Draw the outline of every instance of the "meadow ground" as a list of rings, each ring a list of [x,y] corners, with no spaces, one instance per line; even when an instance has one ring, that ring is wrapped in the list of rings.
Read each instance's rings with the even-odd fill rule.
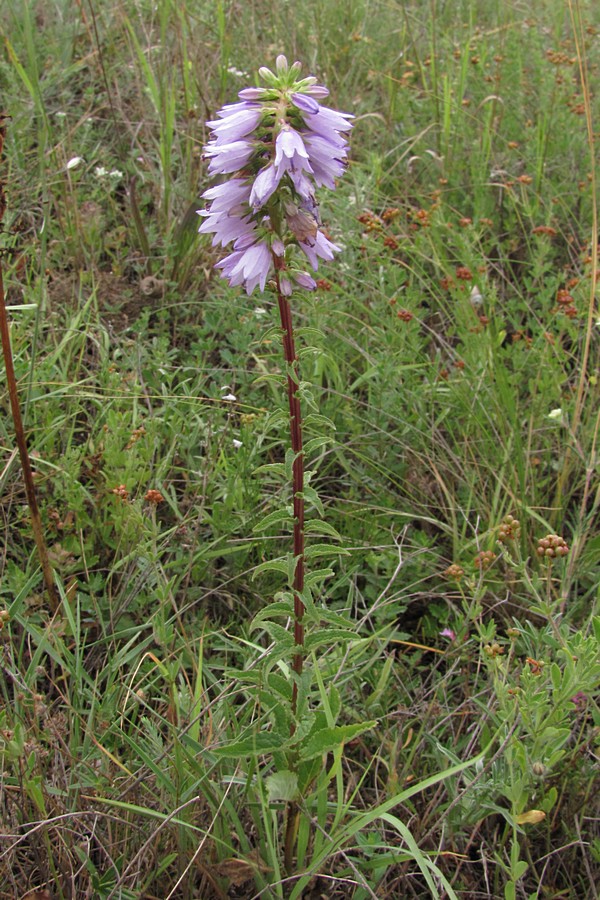
[[[600,16],[594,0],[458,0],[340,0],[267,3],[235,0],[6,0],[0,8],[0,110],[8,115],[1,174],[5,189],[1,261],[14,362],[42,523],[60,602],[52,610],[40,574],[3,369],[0,378],[0,900],[283,898],[594,898],[600,881],[599,735],[600,427],[597,182]],[[289,665],[269,649],[286,635],[262,617],[285,586],[290,539],[279,511],[288,506],[284,370],[274,296],[231,289],[212,268],[220,254],[197,231],[201,192],[209,185],[202,150],[213,114],[282,52],[329,85],[331,105],[354,114],[350,166],[336,190],[323,195],[322,220],[342,252],[319,271],[317,292],[292,299],[303,375],[316,404],[306,425],[313,481],[324,509],[311,511],[313,556],[328,554],[331,573],[316,600],[307,653],[302,765],[289,762]],[[282,846],[291,801],[301,812],[291,866]]]

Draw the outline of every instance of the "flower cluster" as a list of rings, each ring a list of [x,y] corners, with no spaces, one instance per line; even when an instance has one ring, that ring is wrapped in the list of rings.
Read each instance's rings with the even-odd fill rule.
[[[232,245],[232,251],[216,265],[231,286],[243,285],[249,295],[258,285],[262,291],[273,266],[277,269],[280,291],[288,297],[292,292],[294,282],[304,289],[315,289],[316,281],[293,262],[294,247],[302,251],[315,271],[321,259],[330,260],[339,248],[329,240],[321,229],[315,191],[319,187],[335,188],[335,179],[344,172],[347,153],[346,133],[351,129],[350,115],[322,106],[319,101],[328,95],[328,90],[313,77],[299,79],[300,63],[289,66],[284,55],[276,59],[276,73],[263,67],[258,72],[266,86],[246,88],[239,93],[239,102],[225,105],[209,125],[213,137],[205,147],[209,175],[228,176],[226,180],[204,192],[203,197],[209,204],[208,209],[197,211],[205,218],[198,231],[213,234],[213,245]]]

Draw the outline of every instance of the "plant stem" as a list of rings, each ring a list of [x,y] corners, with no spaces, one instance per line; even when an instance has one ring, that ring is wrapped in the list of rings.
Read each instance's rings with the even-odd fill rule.
[[[0,337],[5,366],[6,376],[16,441],[18,447],[30,516],[44,581],[52,612],[57,612],[59,605],[59,601],[49,560],[38,506],[32,472],[19,404],[17,386],[14,369],[3,283],[2,265],[0,260]],[[0,114],[0,160],[2,155],[5,130],[5,117]],[[4,185],[0,180],[0,223],[2,222],[5,206]]]
[[[277,295],[283,334],[284,357],[286,362],[291,444],[294,455],[292,474],[293,478],[293,508],[294,516],[293,551],[296,562],[293,585],[294,597],[294,637],[297,650],[293,659],[293,670],[298,676],[302,674],[304,655],[304,635],[303,618],[305,609],[301,594],[304,588],[304,468],[301,407],[298,395],[299,379],[298,359],[295,348],[290,302],[282,293],[279,273],[286,265],[280,257],[273,255],[277,288]],[[295,714],[297,698],[297,682],[293,684],[292,709]]]
[[[285,261],[273,254],[279,311],[283,334],[284,357],[286,362],[291,444],[294,455],[292,474],[293,508],[294,516],[293,551],[296,562],[293,581],[294,603],[294,638],[296,649],[292,665],[297,676],[302,675],[304,658],[304,633],[303,618],[305,609],[301,594],[304,587],[304,467],[301,406],[298,394],[299,382],[299,368],[294,339],[291,308],[288,298],[282,294],[279,272],[285,268]],[[298,803],[294,800],[287,803],[284,843],[284,864],[288,875],[294,872],[294,860],[300,814]],[[292,691],[292,714],[296,714],[298,689],[297,680],[294,680]],[[296,727],[292,725],[292,735]]]

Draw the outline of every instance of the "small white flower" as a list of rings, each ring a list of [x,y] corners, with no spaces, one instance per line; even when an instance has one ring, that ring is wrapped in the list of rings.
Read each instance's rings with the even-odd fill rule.
[[[267,310],[264,308],[259,306],[254,309],[254,315],[258,318],[267,315]]]
[[[72,157],[67,163],[66,166],[66,170],[70,170],[74,169],[84,162],[83,158],[79,156]]]
[[[108,170],[103,166],[98,166],[94,168],[94,173],[96,177],[101,178],[107,175],[108,174]]]
[[[547,418],[554,420],[561,419],[563,415],[562,408],[555,408],[548,413]]]
[[[232,66],[230,66],[227,70],[228,73],[237,77],[243,78],[247,78],[248,74]]]
[[[232,393],[228,393],[222,397],[223,400],[233,402],[237,400],[237,397]]]
[[[236,449],[242,448],[243,444],[240,440],[236,439],[235,439],[232,440],[233,446]]]
[[[66,112],[62,111],[58,111],[55,113],[55,117],[58,119],[62,119],[66,118]]]
[[[121,170],[117,169],[114,169],[110,171],[109,176],[112,178],[117,180],[122,178],[124,174]]]
[[[483,296],[480,291],[478,287],[474,285],[471,291],[470,295],[470,299],[471,303],[475,306],[480,306],[483,302]]]

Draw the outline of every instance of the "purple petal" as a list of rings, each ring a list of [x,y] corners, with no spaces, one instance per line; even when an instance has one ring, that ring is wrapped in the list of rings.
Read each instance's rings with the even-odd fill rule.
[[[347,121],[352,115],[320,106],[318,112],[306,120],[306,126],[312,131],[325,137],[329,137],[332,132],[345,132],[351,130],[352,124]]]
[[[305,88],[305,93],[309,94],[313,97],[317,98],[326,98],[329,94],[329,90],[323,85],[315,84]]]
[[[220,118],[225,118],[238,113],[255,109],[260,109],[260,106],[256,103],[243,101],[225,105],[215,114]]]
[[[311,97],[310,97],[305,94],[297,93],[292,93],[292,100],[295,106],[305,113],[311,115],[316,114],[319,110],[319,105],[317,101]]]
[[[213,141],[209,142],[205,147],[205,155],[211,159],[208,169],[210,174],[226,174],[235,172],[241,168],[247,163],[255,148],[253,144],[247,141],[238,140],[231,143],[219,144]]]
[[[206,123],[211,129],[217,144],[228,143],[239,140],[254,131],[262,115],[262,111],[259,106],[249,109],[233,113],[225,118],[209,121]]]
[[[300,134],[288,126],[281,130],[276,139],[276,151],[275,164],[277,165],[281,162],[283,155],[291,159],[296,155],[308,160],[308,154],[306,150]]]
[[[267,91],[267,89],[259,87],[250,87],[242,90],[238,93],[238,97],[243,101],[253,101],[260,100]]]
[[[271,266],[271,255],[268,245],[263,241],[255,243],[243,250],[235,250],[216,265],[222,272],[223,277],[227,278],[231,286],[243,285],[249,295],[258,284],[263,291]]]
[[[317,286],[316,282],[308,273],[304,272],[297,272],[294,276],[296,282],[303,288],[307,290],[315,290]]]
[[[300,241],[299,245],[309,260],[314,270],[318,270],[318,258],[332,261],[334,252],[339,252],[341,248],[329,241],[321,231],[318,231],[314,240]]]
[[[259,172],[252,187],[249,200],[250,205],[256,210],[265,204],[278,187],[281,177],[277,172],[273,165],[268,165]]]
[[[282,295],[288,297],[292,295],[293,289],[291,281],[285,276],[281,276],[279,281],[279,285]]]

